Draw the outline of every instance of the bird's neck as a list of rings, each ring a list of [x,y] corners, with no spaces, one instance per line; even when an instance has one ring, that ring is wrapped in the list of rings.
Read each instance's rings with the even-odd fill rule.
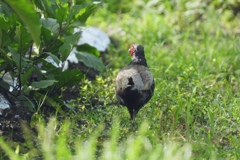
[[[131,60],[130,64],[134,64],[143,65],[147,67],[147,63],[145,57],[139,56],[139,57],[134,54],[132,57],[132,62]]]

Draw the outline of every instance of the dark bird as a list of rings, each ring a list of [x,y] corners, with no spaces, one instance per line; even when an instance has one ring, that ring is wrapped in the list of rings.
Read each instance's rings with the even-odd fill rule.
[[[140,109],[150,100],[153,95],[155,86],[154,79],[152,75],[152,74],[148,68],[146,58],[145,60],[144,47],[138,44],[132,44],[129,49],[129,52],[132,57],[132,61],[118,73],[116,80],[116,96],[119,104],[126,106],[130,115],[131,120],[134,121],[137,114]]]

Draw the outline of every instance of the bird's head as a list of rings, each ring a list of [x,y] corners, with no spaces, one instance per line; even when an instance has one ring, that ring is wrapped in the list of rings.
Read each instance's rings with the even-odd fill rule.
[[[129,50],[128,50],[130,54],[132,57],[132,62],[143,63],[147,62],[146,61],[144,51],[144,47],[139,44],[131,44]]]
[[[139,44],[131,44],[129,50],[128,50],[131,56],[137,55],[142,56],[144,56],[144,47]]]

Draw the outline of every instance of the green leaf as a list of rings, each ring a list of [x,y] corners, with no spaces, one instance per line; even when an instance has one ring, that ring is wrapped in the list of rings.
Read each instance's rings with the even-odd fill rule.
[[[49,52],[45,53],[48,54],[53,60],[57,65],[59,65],[61,61],[58,59],[58,57]]]
[[[63,42],[61,40],[57,39],[57,41],[56,39],[52,45],[51,42],[49,46],[48,44],[47,47],[48,51],[55,55],[59,55],[59,49],[63,44]]]
[[[55,10],[55,6],[56,4],[51,2],[48,0],[33,0],[34,3],[37,7],[38,8],[41,10],[44,15],[44,17],[54,17]]]
[[[56,9],[56,18],[58,23],[61,23],[66,20],[68,13],[68,3],[65,3],[65,4],[58,6],[60,7]]]
[[[100,57],[100,53],[95,47],[91,46],[90,45],[85,43],[86,44],[79,45],[77,46],[77,50],[81,52],[85,52],[89,53],[98,57],[99,55]]]
[[[70,86],[76,84],[78,84],[81,80],[83,77],[83,75],[80,70],[67,70],[65,71],[64,71],[60,74],[59,74],[54,77],[58,82],[56,84],[58,88],[60,88],[64,86]]]
[[[53,85],[53,84],[57,82],[56,80],[43,80],[36,82],[32,82],[31,86],[38,89],[42,88],[46,88]]]
[[[8,47],[8,48],[12,56],[12,58],[15,63],[17,67],[20,71],[22,70],[23,66],[25,66],[27,62],[27,59],[21,57],[19,53],[15,50],[9,46]]]
[[[67,20],[69,21],[77,19],[82,16],[83,17],[87,15],[84,15],[87,11],[88,6],[92,3],[84,3],[80,5],[76,4],[72,7],[69,14],[68,15]],[[89,17],[85,17],[85,20],[81,21],[78,20],[78,22],[81,22],[79,23],[84,24],[86,19]]]
[[[2,30],[0,30],[0,48],[6,48],[4,47],[9,45],[13,43],[12,42],[10,38],[8,33],[6,31]],[[1,25],[1,21],[0,23]]]
[[[88,53],[84,52],[78,52],[80,53],[76,53],[76,58],[77,56],[78,60],[83,62],[86,66],[94,69],[99,71],[103,71],[105,67],[101,60],[98,58]]]
[[[12,56],[12,58],[18,68],[21,68],[20,63],[20,54],[15,50],[9,46],[8,48]]]
[[[51,31],[47,29],[42,26],[41,29],[41,42],[44,47],[45,47],[52,42],[50,41],[53,41],[53,37]]]
[[[65,37],[64,42],[64,43],[59,49],[59,53],[61,53],[62,57],[62,61],[65,61],[69,55],[75,44],[77,44],[78,41],[80,37],[80,33],[78,32],[70,36]]]
[[[10,9],[5,3],[1,3],[0,7],[0,11],[1,15],[0,16],[6,18],[5,16],[10,16],[12,13]]]
[[[77,17],[77,20],[83,23],[85,23],[88,18],[92,13],[95,9],[96,7],[96,5],[94,4],[87,3],[83,4],[87,7],[81,9],[80,12],[74,17]]]
[[[45,18],[47,19],[42,19],[40,20],[43,27],[49,30],[54,34],[58,33],[59,27],[60,27],[59,24],[58,24],[56,19],[50,18]]]
[[[35,12],[33,3],[27,0],[4,0],[5,4],[6,2],[10,8],[16,13],[19,18],[23,23],[27,29],[37,46],[40,44],[40,26],[39,17],[36,12]]]
[[[35,65],[34,67],[29,68],[25,73],[21,75],[21,84],[24,85],[25,85],[25,84],[30,76],[31,76],[34,69],[36,69]]]
[[[74,5],[71,9],[70,13],[68,15],[67,20],[70,21],[74,19],[78,17],[76,17],[77,13],[79,13],[80,9],[81,11],[82,6],[80,5]]]
[[[32,44],[31,42],[31,38],[29,34],[26,29],[27,28],[25,28],[22,26],[17,26],[16,29],[16,35],[18,42],[19,45],[21,49],[21,54],[25,54],[28,51]]]
[[[31,66],[30,64],[30,67],[26,69],[26,70],[21,76],[21,83],[23,86],[26,85],[28,86],[28,82],[33,75],[37,80],[41,80],[46,78],[44,74],[37,66]]]
[[[4,3],[1,3],[0,8],[0,28],[5,30],[7,31],[10,27],[14,27],[16,25],[17,21],[17,17],[16,15],[12,13],[11,9]]]
[[[11,67],[15,65],[15,61],[14,63],[13,58],[9,57],[7,53],[1,52],[0,57],[1,60],[3,60],[3,62],[1,62],[0,68],[0,72],[4,70],[5,70],[5,72],[11,71],[13,67]]]

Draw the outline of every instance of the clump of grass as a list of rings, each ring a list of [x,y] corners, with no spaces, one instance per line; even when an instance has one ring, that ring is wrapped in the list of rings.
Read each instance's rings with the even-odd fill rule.
[[[25,153],[21,153],[22,148],[17,147],[15,150],[8,145],[1,137],[0,142],[0,146],[5,152],[10,159],[73,159],[84,160],[101,159],[108,160],[119,159],[117,160],[126,159],[132,160],[139,159],[152,159],[150,160],[159,159],[182,159],[186,160],[191,159],[192,155],[192,148],[190,144],[182,145],[178,143],[168,141],[161,143],[157,144],[152,142],[149,138],[148,131],[149,124],[146,122],[142,123],[139,129],[134,134],[130,134],[126,139],[120,142],[119,141],[120,132],[119,127],[119,122],[117,119],[110,130],[110,136],[103,139],[101,137],[104,131],[104,125],[100,124],[86,139],[79,136],[70,139],[74,139],[73,143],[69,145],[69,130],[71,125],[69,121],[64,121],[59,129],[57,126],[58,122],[55,118],[51,118],[48,123],[44,124],[45,123],[41,122],[37,125],[38,135],[34,137],[32,133],[28,133],[26,130],[28,130],[24,124],[25,129],[25,136],[29,136],[27,139],[26,143],[32,144],[31,148],[29,148],[29,151]]]

